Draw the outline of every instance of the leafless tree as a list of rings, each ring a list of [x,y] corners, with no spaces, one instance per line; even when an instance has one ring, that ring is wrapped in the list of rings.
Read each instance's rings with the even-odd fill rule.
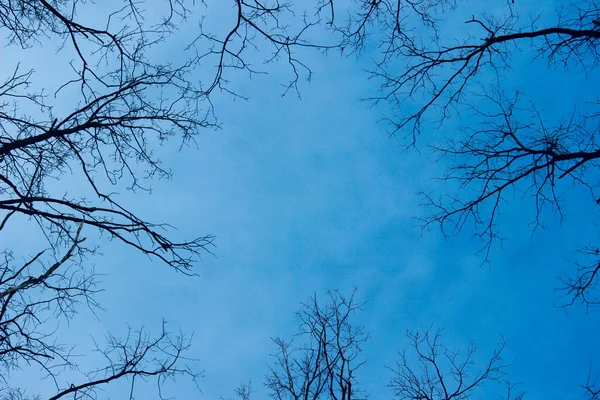
[[[20,262],[23,256],[5,248],[0,266],[0,377],[9,397],[22,396],[18,390],[11,388],[9,376],[14,369],[39,366],[57,386],[52,400],[68,396],[77,399],[95,399],[98,388],[118,379],[131,382],[130,399],[134,396],[135,383],[155,376],[159,389],[165,380],[180,375],[196,379],[199,374],[183,364],[183,353],[190,345],[185,335],[169,333],[165,325],[155,338],[141,329],[121,339],[109,334],[106,347],[97,346],[105,362],[94,371],[80,371],[82,379],[66,386],[60,376],[66,369],[77,370],[72,344],[61,343],[56,335],[57,321],[72,319],[80,303],[98,309],[93,295],[99,290],[94,272],[86,259],[96,248],[82,237],[82,232],[99,232],[157,258],[176,270],[191,274],[192,260],[211,245],[211,235],[176,242],[163,234],[165,226],[144,220],[120,203],[107,187],[125,184],[131,189],[147,189],[141,184],[142,177],[169,176],[168,172],[153,155],[152,146],[178,134],[187,143],[200,129],[214,124],[200,108],[206,94],[190,85],[187,77],[191,64],[188,60],[177,66],[155,63],[145,57],[145,51],[170,35],[177,18],[185,17],[189,12],[182,1],[164,2],[166,18],[148,27],[136,2],[126,2],[102,22],[92,27],[80,22],[79,14],[84,4],[76,1],[19,0],[0,2],[0,28],[6,49],[21,55],[33,52],[46,41],[60,45],[59,54],[64,55],[65,82],[38,82],[32,70],[24,70],[18,62],[0,84],[0,234],[9,236],[16,226],[27,226],[32,237],[37,227],[48,244]],[[56,190],[52,182],[66,175],[78,177],[81,190],[75,196]],[[52,97],[45,94],[45,84],[54,89]],[[8,60],[3,59],[3,64],[9,69]]]
[[[342,20],[334,10],[343,6],[341,1],[321,1],[321,13],[344,38],[341,46],[351,51],[379,48],[379,55],[371,77],[381,84],[380,91],[367,100],[392,106],[392,115],[386,119],[391,125],[393,134],[404,137],[409,148],[425,141],[449,168],[440,179],[451,192],[423,192],[424,204],[433,211],[423,221],[424,226],[439,225],[445,235],[457,234],[466,227],[473,228],[475,236],[481,239],[484,260],[488,262],[492,245],[502,240],[499,224],[500,211],[520,195],[533,203],[535,211],[531,218],[533,230],[547,225],[547,218],[562,218],[564,205],[560,195],[575,185],[590,193],[589,197],[582,197],[581,204],[592,209],[600,197],[596,178],[600,156],[598,137],[600,122],[600,103],[594,92],[576,104],[562,102],[563,115],[549,114],[533,95],[511,83],[512,64],[517,57],[528,58],[539,70],[565,68],[565,78],[585,75],[593,85],[599,61],[600,27],[600,4],[594,0],[557,3],[553,19],[520,14],[521,3],[509,1],[478,10],[476,5],[458,0],[361,0],[348,19]],[[582,251],[576,262],[578,272],[562,281],[567,306],[578,301],[588,305],[598,303],[593,289],[597,286],[600,260],[594,238],[590,238],[592,245]],[[447,128],[448,117],[453,117],[452,129]],[[419,139],[425,126],[427,131],[426,139]],[[563,101],[558,94],[554,102]]]
[[[242,382],[239,387],[234,390],[236,398],[240,400],[250,400],[253,391],[251,382],[250,381],[248,382]],[[226,398],[222,397],[219,398],[222,400],[226,400]],[[231,400],[231,398],[227,398],[227,400]]]
[[[297,337],[292,342],[279,338],[273,339],[278,352],[274,355],[275,361],[265,383],[271,397],[278,400],[295,399],[332,399],[347,400],[360,398],[361,393],[356,380],[356,372],[365,362],[359,358],[362,344],[369,338],[362,327],[352,324],[351,317],[362,307],[355,299],[355,290],[348,299],[335,290],[327,293],[326,304],[319,304],[315,294],[297,315],[300,323]]]
[[[487,382],[501,383],[506,385],[506,394],[502,399],[511,400],[521,400],[524,396],[524,392],[517,391],[515,385],[506,380],[506,366],[502,357],[502,352],[506,346],[504,340],[499,344],[487,361],[481,362],[476,361],[476,348],[472,345],[463,353],[449,350],[442,342],[442,331],[430,329],[406,333],[411,345],[411,352],[403,351],[400,355],[400,359],[392,370],[393,375],[390,381],[390,387],[397,398],[404,400],[463,400],[473,398],[480,398],[476,395]]]
[[[287,88],[293,88],[303,72],[311,71],[293,55],[295,47],[327,48],[310,44],[304,38],[314,24],[306,20],[296,30],[288,29],[278,20],[291,12],[289,4],[236,1],[237,22],[224,38],[200,31],[197,41],[182,49],[180,62],[169,60],[168,62],[150,58],[153,50],[171,38],[178,24],[191,17],[194,2],[185,0],[157,1],[152,4],[153,15],[146,14],[139,1],[107,2],[105,6],[76,0],[0,0],[0,30],[4,48],[17,54],[10,62],[47,46],[58,46],[57,58],[63,62],[60,72],[52,75],[64,81],[41,81],[32,70],[15,61],[12,65],[2,57],[4,75],[0,78],[0,234],[6,237],[18,227],[27,226],[29,235],[38,233],[48,242],[30,255],[3,248],[0,265],[0,378],[7,389],[1,394],[13,399],[26,396],[15,388],[9,387],[8,376],[15,369],[38,365],[56,385],[56,394],[51,399],[72,396],[77,399],[96,398],[96,391],[117,379],[131,382],[130,398],[133,398],[135,383],[153,377],[158,380],[159,394],[163,381],[180,375],[194,380],[200,375],[184,364],[183,354],[190,344],[185,334],[172,334],[165,325],[155,338],[144,330],[132,331],[124,339],[109,334],[106,347],[98,346],[106,364],[94,371],[82,371],[83,380],[66,386],[57,378],[67,369],[77,370],[71,344],[61,343],[55,335],[58,322],[72,319],[81,304],[98,310],[95,295],[100,289],[89,259],[96,251],[98,234],[136,249],[183,274],[194,275],[193,264],[205,252],[211,252],[213,237],[209,235],[175,241],[169,226],[144,218],[119,200],[117,190],[150,191],[149,178],[169,178],[172,175],[155,154],[155,147],[174,138],[182,145],[194,142],[194,137],[204,129],[218,127],[210,97],[218,89],[236,95],[224,72],[229,68],[253,71],[244,58],[248,47],[257,49],[265,44],[273,46],[266,59],[275,60],[285,54],[294,75]],[[197,82],[198,73],[214,76],[207,86]],[[68,177],[73,184],[68,190],[54,184]],[[96,17],[91,25],[85,22],[91,13]],[[211,61],[211,69],[199,71]]]
[[[277,350],[272,356],[275,360],[266,378],[265,385],[271,398],[282,400],[355,399],[368,397],[364,390],[359,388],[357,370],[367,361],[361,357],[363,343],[369,339],[364,327],[352,324],[356,313],[362,310],[362,304],[356,302],[356,288],[348,298],[336,291],[328,292],[325,304],[319,302],[314,294],[297,315],[300,323],[298,335],[291,342],[278,338],[273,339]],[[489,389],[490,383],[498,385],[499,400],[523,400],[525,393],[507,379],[507,368],[511,365],[503,360],[503,354],[506,344],[503,339],[488,358],[478,357],[475,346],[471,344],[464,352],[452,351],[442,343],[442,331],[431,328],[407,333],[410,343],[409,350],[400,352],[395,366],[387,369],[391,374],[389,386],[395,398],[406,400],[461,400],[481,398],[484,386]],[[238,399],[249,400],[252,390],[250,383],[243,383],[235,392]]]
[[[584,397],[589,400],[596,400],[600,399],[600,388],[598,387],[597,378],[593,376],[593,372],[591,364],[590,365],[587,377],[586,383],[580,386],[584,391]]]
[[[19,389],[10,388],[8,389],[3,391],[3,393],[0,393],[0,399],[5,400],[41,400],[40,396],[36,395],[32,397],[27,395],[23,390]]]
[[[223,35],[207,32],[204,23],[179,64],[150,60],[151,50],[168,39],[179,22],[191,17],[191,2],[176,0],[161,2],[163,19],[148,23],[138,2],[127,1],[93,26],[80,21],[82,10],[96,6],[75,0],[0,0],[0,27],[6,48],[33,51],[47,41],[60,44],[66,80],[52,83],[49,96],[33,71],[15,63],[0,81],[0,235],[9,235],[14,226],[29,225],[47,238],[47,245],[24,257],[5,248],[0,266],[0,363],[4,380],[11,370],[34,363],[55,378],[65,367],[76,368],[69,347],[57,342],[50,321],[72,318],[81,302],[97,308],[94,295],[99,289],[88,259],[96,250],[93,240],[85,241],[82,235],[102,234],[161,261],[178,272],[193,275],[193,262],[212,247],[212,235],[175,241],[166,225],[147,220],[119,200],[114,189],[149,190],[146,179],[170,177],[170,172],[153,153],[154,146],[174,138],[187,145],[204,128],[218,127],[210,97],[218,91],[240,96],[229,84],[228,72],[263,73],[252,65],[253,55],[270,46],[267,63],[283,59],[290,67],[292,77],[283,90],[296,89],[301,76],[311,77],[311,71],[298,54],[304,49],[328,50],[335,48],[354,51],[368,43],[370,30],[377,32],[383,54],[372,76],[383,81],[382,95],[372,99],[400,105],[393,127],[399,132],[406,129],[410,144],[415,143],[426,114],[440,116],[442,121],[457,108],[467,105],[482,73],[489,70],[498,76],[510,67],[509,56],[519,43],[530,45],[538,57],[547,56],[552,63],[570,66],[575,63],[590,72],[596,68],[600,13],[596,1],[581,2],[557,16],[555,27],[522,26],[509,2],[503,16],[486,15],[466,21],[472,35],[452,39],[438,28],[444,13],[460,4],[451,0],[360,0],[348,19],[345,12],[335,12],[341,1],[315,0],[309,13],[302,2],[232,0],[234,21]],[[537,224],[542,207],[550,206],[560,211],[555,182],[567,177],[595,192],[597,186],[586,178],[586,171],[593,171],[600,153],[595,140],[600,114],[595,99],[566,121],[547,125],[545,116],[498,86],[490,89],[487,85],[475,93],[492,107],[472,108],[479,122],[435,149],[455,163],[445,179],[456,180],[463,186],[479,189],[475,198],[426,199],[440,211],[425,223],[436,222],[455,231],[472,221],[490,246],[497,234],[495,222],[499,204],[510,189],[525,187],[538,205]],[[367,336],[347,321],[359,305],[332,292],[324,309],[313,299],[300,314],[303,335],[312,340],[300,347],[278,339],[278,361],[270,377],[273,396],[325,396],[348,399],[359,393],[353,385],[360,346]],[[156,376],[159,382],[178,374],[196,379],[197,374],[179,364],[188,343],[182,335],[170,335],[165,327],[155,340],[141,332],[118,340],[109,335],[105,366],[87,375],[87,381],[64,388],[57,380],[57,397],[94,398],[96,387],[128,376],[132,384],[143,377]],[[598,265],[597,250],[591,249],[592,264],[581,264],[578,277],[564,281],[573,301],[595,302],[588,293],[597,285]],[[342,38],[341,42],[321,43],[312,32],[323,24]],[[51,184],[69,175],[77,184],[76,195]],[[207,64],[214,68],[207,84],[195,83],[199,69]],[[409,101],[421,102],[415,107],[401,108]]]
[[[199,34],[188,48],[197,49],[197,61],[214,60],[216,67],[214,79],[207,88],[210,93],[217,88],[237,97],[245,97],[229,87],[229,80],[224,77],[227,69],[252,74],[264,74],[265,70],[252,64],[252,51],[268,52],[269,56],[259,58],[263,64],[267,64],[282,61],[288,65],[291,72],[291,79],[284,86],[283,94],[293,89],[299,96],[298,83],[301,76],[310,81],[313,72],[297,53],[303,49],[325,51],[339,47],[339,43],[334,39],[329,39],[329,44],[320,42],[318,32],[322,32],[322,17],[318,11],[322,6],[320,0],[305,2],[292,2],[245,0],[234,0],[233,5],[235,10],[234,23],[227,27],[225,34],[219,35],[207,31],[202,20],[199,26]],[[311,9],[317,7],[316,15]]]

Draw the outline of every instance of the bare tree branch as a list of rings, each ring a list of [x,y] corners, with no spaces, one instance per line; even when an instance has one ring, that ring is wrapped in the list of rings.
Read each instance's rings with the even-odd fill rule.
[[[494,351],[487,361],[481,362],[476,361],[476,349],[473,344],[463,353],[450,351],[442,342],[442,331],[430,329],[407,333],[412,349],[411,355],[406,351],[400,352],[400,358],[395,367],[390,368],[393,374],[389,385],[397,398],[404,400],[463,400],[473,398],[478,398],[476,394],[487,381],[502,383],[506,385],[507,394],[506,399],[521,400],[525,394],[521,392],[515,394],[515,385],[505,381],[507,364],[503,363],[502,354],[506,344],[503,340]]]
[[[300,322],[297,340],[302,342],[297,345],[279,338],[273,339],[276,345],[275,364],[271,367],[265,383],[271,397],[278,400],[295,399],[315,400],[325,398],[339,400],[358,399],[361,393],[356,380],[356,370],[366,362],[358,359],[362,344],[369,338],[362,327],[353,325],[349,320],[362,306],[355,301],[355,289],[348,299],[335,290],[327,293],[327,302],[323,305],[319,303],[315,294],[297,315]]]

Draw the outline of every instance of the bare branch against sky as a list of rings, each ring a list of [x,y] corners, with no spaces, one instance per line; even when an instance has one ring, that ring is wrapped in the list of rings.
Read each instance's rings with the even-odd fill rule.
[[[232,337],[246,345],[246,355],[261,352],[247,344],[269,335],[279,321],[249,336],[227,326],[257,329],[260,319],[282,314],[301,297],[320,288],[365,285],[370,297],[381,299],[372,317],[379,336],[388,338],[429,317],[464,334],[476,331],[489,338],[504,330],[531,359],[551,356],[534,346],[572,341],[584,349],[543,364],[578,365],[568,371],[546,370],[568,378],[571,391],[576,373],[584,396],[599,397],[592,367],[584,385],[580,375],[598,355],[590,339],[599,326],[587,314],[561,324],[545,291],[559,275],[559,306],[582,304],[588,313],[597,305],[600,262],[597,227],[600,107],[597,75],[600,37],[600,4],[595,0],[577,2],[525,0],[489,2],[456,0],[162,1],[0,0],[0,29],[3,40],[0,73],[0,399],[60,398],[95,399],[126,387],[128,398],[180,396],[185,381],[197,391],[202,371],[191,348],[192,336],[172,328],[170,315],[193,330],[214,329],[213,340],[228,341],[206,357],[219,366],[216,350],[236,352]],[[265,387],[275,398],[356,398],[369,391],[358,385],[357,371],[370,371],[361,357],[367,336],[363,328],[349,323],[350,316],[367,306],[333,291],[322,305],[314,295],[299,314],[305,345],[276,338],[277,353]],[[470,398],[484,380],[505,383],[504,398],[521,399],[520,390],[504,378],[503,343],[475,370],[473,347],[460,355],[441,345],[439,331],[427,330],[410,334],[417,362],[402,356],[390,385],[400,398]],[[144,326],[128,326],[120,336],[113,327],[128,306],[144,325],[148,316],[163,319],[156,334]],[[214,234],[225,236],[220,272],[196,264],[216,250]],[[13,376],[30,372],[52,388],[23,388]],[[467,267],[478,249],[478,261],[502,266],[486,275]],[[410,227],[415,216],[424,228],[441,227],[441,237],[415,234]],[[93,349],[82,354],[70,334],[93,338]],[[98,324],[108,333],[68,331],[79,320],[84,326]],[[246,400],[257,386],[241,385],[236,395]],[[461,238],[443,242],[462,232],[476,239],[476,249]],[[521,239],[506,252],[498,251],[513,236]],[[525,367],[524,376],[539,380],[534,368]],[[377,351],[383,355],[391,346],[381,340]],[[121,296],[105,295],[102,291],[117,287]],[[542,398],[558,392],[544,387]],[[208,135],[229,126],[221,137]],[[317,76],[314,86],[299,84]],[[537,332],[522,334],[534,322]],[[421,208],[411,195],[420,192]],[[155,187],[168,188],[148,197]]]

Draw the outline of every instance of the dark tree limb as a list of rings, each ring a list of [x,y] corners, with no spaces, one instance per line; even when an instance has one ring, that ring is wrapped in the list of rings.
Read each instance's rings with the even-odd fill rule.
[[[515,386],[505,380],[508,365],[504,363],[502,356],[506,343],[502,340],[487,361],[476,361],[476,348],[472,345],[463,353],[450,351],[442,342],[442,331],[430,328],[420,331],[408,332],[407,336],[411,343],[411,353],[405,351],[400,354],[400,358],[395,367],[390,368],[393,374],[389,385],[398,399],[405,400],[464,400],[474,398],[478,398],[477,394],[487,381],[506,384],[507,400],[522,400],[524,392],[515,393]]]

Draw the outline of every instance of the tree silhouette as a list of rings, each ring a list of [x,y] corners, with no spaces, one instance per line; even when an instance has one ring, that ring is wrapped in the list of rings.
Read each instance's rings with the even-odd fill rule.
[[[299,329],[293,340],[288,341],[281,338],[273,339],[277,352],[271,355],[274,360],[265,379],[265,384],[269,397],[279,400],[318,400],[322,399],[345,400],[368,398],[359,381],[359,369],[366,361],[362,347],[369,337],[364,326],[355,325],[352,321],[364,306],[355,299],[358,290],[354,289],[348,298],[337,291],[328,291],[324,302],[318,300],[315,293],[297,314]],[[407,332],[410,348],[399,353],[399,359],[394,366],[387,369],[391,374],[389,385],[394,397],[403,400],[462,400],[480,398],[482,387],[494,383],[503,386],[500,390],[504,393],[501,400],[522,400],[525,394],[507,379],[507,365],[502,356],[506,343],[502,340],[488,358],[481,359],[476,353],[476,347],[472,345],[463,352],[451,350],[443,344],[442,330],[430,328]],[[250,383],[243,383],[235,392],[239,400],[249,400],[253,391]]]
[[[201,23],[198,38],[181,48],[180,61],[157,59],[155,49],[168,44],[179,25],[193,16],[202,22],[202,15],[192,14],[194,3],[185,0],[155,1],[149,14],[139,2],[126,1],[102,5],[70,0],[0,0],[0,31],[4,38],[3,46],[17,56],[2,60],[4,77],[0,81],[0,235],[9,235],[18,227],[27,227],[28,235],[45,237],[46,244],[27,255],[3,248],[0,269],[0,376],[3,396],[16,399],[27,395],[10,385],[8,374],[25,366],[40,367],[57,386],[52,399],[72,396],[77,399],[97,398],[97,389],[120,379],[131,382],[130,398],[134,398],[135,384],[155,377],[161,398],[163,382],[178,376],[196,380],[201,374],[183,363],[190,339],[184,334],[173,334],[165,324],[155,337],[143,329],[133,329],[123,338],[108,333],[105,345],[96,346],[106,364],[92,371],[81,371],[83,381],[66,384],[59,378],[66,369],[79,370],[71,346],[58,341],[55,324],[72,319],[81,305],[99,309],[94,295],[101,290],[89,260],[97,251],[96,235],[123,243],[183,274],[194,275],[193,265],[202,254],[212,251],[213,236],[207,233],[190,239],[175,239],[169,225],[148,220],[120,200],[117,190],[150,191],[148,179],[170,178],[171,172],[156,155],[157,146],[176,139],[181,146],[190,144],[203,129],[218,127],[210,95],[217,90],[237,95],[229,86],[225,72],[230,68],[252,71],[244,59],[249,46],[258,46],[263,39],[275,49],[275,54],[267,53],[267,60],[286,55],[294,77],[288,87],[294,87],[303,69],[311,71],[294,56],[293,48],[304,46],[316,47],[302,38],[311,26],[308,22],[295,30],[284,31],[277,19],[292,12],[287,5],[264,6],[258,1],[237,1],[237,22],[224,39],[204,32]],[[50,75],[63,81],[45,81],[17,60],[31,56],[45,46],[58,46],[56,56],[62,70]],[[197,81],[199,73],[212,76],[208,85]],[[44,71],[45,62],[38,60],[35,69]]]
[[[406,139],[406,148],[417,147],[423,140],[447,168],[439,186],[453,188],[448,192],[434,190],[422,193],[424,204],[430,212],[422,221],[424,227],[439,225],[444,235],[456,235],[468,227],[481,240],[483,259],[488,262],[493,244],[502,240],[499,224],[501,209],[509,206],[517,194],[530,201],[535,211],[531,217],[532,230],[547,226],[547,219],[554,214],[562,221],[565,203],[561,196],[575,186],[590,194],[577,201],[592,213],[600,197],[596,174],[598,170],[600,155],[597,136],[600,123],[600,104],[593,90],[576,98],[577,105],[557,94],[553,100],[564,110],[564,114],[544,110],[545,105],[513,81],[512,67],[515,60],[526,58],[541,72],[563,68],[565,80],[587,77],[589,88],[593,87],[599,59],[600,29],[600,4],[593,0],[578,2],[558,2],[552,17],[526,14],[519,3],[508,2],[487,7],[458,0],[404,1],[399,0],[362,0],[345,21],[336,20],[334,30],[343,35],[342,47],[354,53],[377,47],[376,62],[370,77],[381,84],[380,91],[367,99],[376,104],[384,104],[392,110],[385,120],[391,125],[391,133]],[[597,286],[600,260],[594,238],[588,238],[592,242],[580,252],[575,262],[577,272],[561,281],[566,306],[580,301],[586,306],[599,302],[594,290]],[[336,7],[343,7],[343,1],[322,1],[324,14]],[[334,21],[335,12],[331,11],[323,19]],[[422,138],[425,125],[427,130],[426,140]]]

